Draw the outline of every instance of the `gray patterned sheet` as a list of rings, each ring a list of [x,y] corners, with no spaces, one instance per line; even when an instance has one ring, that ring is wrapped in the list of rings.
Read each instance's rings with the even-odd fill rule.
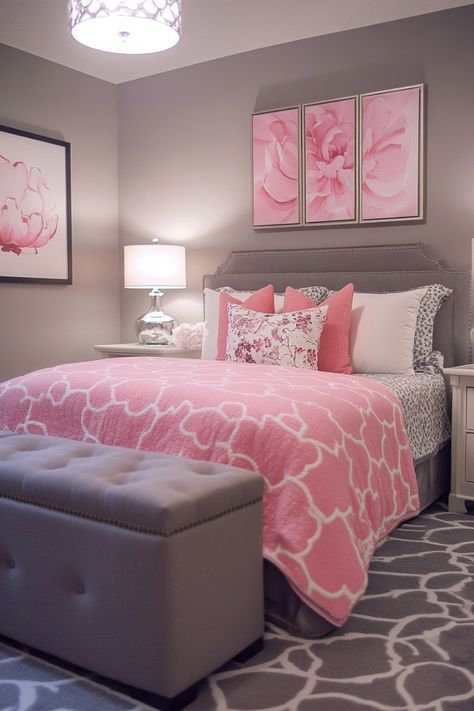
[[[441,374],[416,373],[412,375],[392,374],[373,374],[367,375],[357,374],[361,377],[368,377],[390,388],[400,398],[405,417],[405,423],[414,461],[417,465],[421,461],[437,453],[440,448],[451,436],[450,423],[447,412],[447,394],[445,381]]]

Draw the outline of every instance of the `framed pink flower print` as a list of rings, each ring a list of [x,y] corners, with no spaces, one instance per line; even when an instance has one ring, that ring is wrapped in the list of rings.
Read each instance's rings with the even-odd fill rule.
[[[253,227],[282,227],[301,224],[300,151],[300,107],[292,107],[269,112],[255,113],[252,117],[252,153],[253,175]]]
[[[0,126],[0,282],[24,282],[58,284],[72,284],[71,269],[70,143],[4,126]]]
[[[361,118],[360,145],[361,157],[360,180],[360,222],[388,222],[423,219],[423,124],[424,89],[423,84],[392,90],[361,95]]]
[[[303,150],[304,172],[304,224],[338,224],[353,223],[357,221],[357,200],[356,196],[357,180],[357,122],[358,118],[357,97],[350,97],[341,99],[304,105],[303,110],[303,126],[304,145]]]

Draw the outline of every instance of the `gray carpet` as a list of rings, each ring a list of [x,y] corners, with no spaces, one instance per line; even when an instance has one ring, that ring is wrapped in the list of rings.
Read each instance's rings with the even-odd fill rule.
[[[306,640],[291,636],[274,627],[268,627],[263,651],[245,664],[230,664],[213,675],[202,686],[197,700],[188,707],[189,711],[369,711],[377,710],[474,711],[474,516],[450,514],[438,504],[419,517],[402,525],[379,549],[371,564],[369,587],[343,630],[321,640]],[[0,711],[143,711],[148,708],[97,683],[11,647],[0,644]]]

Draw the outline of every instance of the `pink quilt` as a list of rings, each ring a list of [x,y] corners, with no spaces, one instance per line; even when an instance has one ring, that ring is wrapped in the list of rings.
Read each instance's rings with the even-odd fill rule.
[[[311,607],[335,625],[341,625],[366,587],[368,565],[376,544],[403,520],[417,514],[419,505],[414,469],[398,398],[383,385],[364,378],[274,366],[146,357],[142,358],[115,358],[60,366],[36,372],[0,384],[0,430],[48,434],[74,439],[124,446],[225,463],[257,471],[265,477],[264,556],[285,574],[295,591]]]

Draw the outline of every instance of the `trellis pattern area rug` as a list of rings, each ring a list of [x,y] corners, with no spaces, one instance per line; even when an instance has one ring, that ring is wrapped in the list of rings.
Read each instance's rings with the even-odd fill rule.
[[[422,515],[403,524],[378,549],[370,567],[369,586],[343,630],[319,640],[307,640],[292,636],[272,626],[267,627],[264,650],[244,664],[232,663],[221,669],[202,684],[198,698],[188,707],[188,711],[409,711],[472,711],[474,707],[474,515],[449,514],[443,506],[436,505]],[[2,643],[0,647],[0,711],[143,711],[150,708],[110,689],[93,678],[85,677]]]

